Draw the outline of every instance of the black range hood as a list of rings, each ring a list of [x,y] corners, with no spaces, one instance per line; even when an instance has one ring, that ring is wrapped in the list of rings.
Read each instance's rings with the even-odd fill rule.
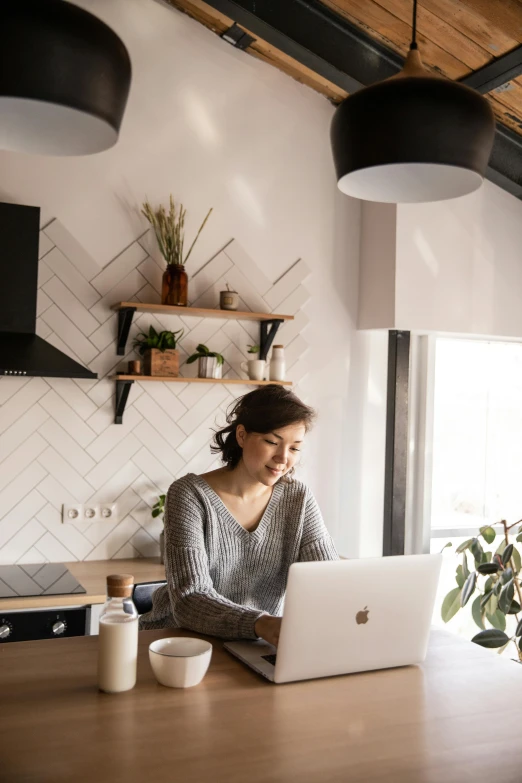
[[[97,375],[86,368],[35,334],[36,320],[38,273],[38,257],[40,208],[1,203],[0,208],[0,376],[37,376],[96,379]]]

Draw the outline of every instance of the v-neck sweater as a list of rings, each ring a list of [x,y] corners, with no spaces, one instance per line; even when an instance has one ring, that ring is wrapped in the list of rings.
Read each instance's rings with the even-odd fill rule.
[[[154,593],[152,610],[140,617],[140,628],[147,629],[176,626],[225,639],[258,639],[254,624],[263,613],[280,616],[290,566],[293,562],[339,560],[336,549],[323,521],[319,508],[309,488],[303,482],[279,480],[274,486],[269,502],[257,527],[250,532],[236,520],[219,496],[201,476],[190,473],[171,484],[165,506],[165,541],[164,556],[167,584]]]

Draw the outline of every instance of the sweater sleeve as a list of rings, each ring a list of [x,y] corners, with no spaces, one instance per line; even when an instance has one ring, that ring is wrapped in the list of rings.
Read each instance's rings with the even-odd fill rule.
[[[338,560],[339,557],[332,539],[325,525],[318,505],[311,491],[307,489],[303,529],[298,558],[298,562],[311,561],[317,561]]]
[[[166,499],[165,520],[165,565],[168,589],[173,618],[180,626],[194,631],[227,639],[258,639],[254,627],[257,620],[264,612],[239,605],[219,594],[214,588],[209,572],[209,567],[203,532],[204,507],[191,488],[176,481],[170,488]]]

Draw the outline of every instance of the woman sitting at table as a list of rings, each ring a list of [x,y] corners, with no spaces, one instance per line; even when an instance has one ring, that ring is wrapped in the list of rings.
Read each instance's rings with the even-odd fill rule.
[[[190,473],[170,485],[165,506],[165,562],[167,585],[154,592],[152,610],[140,618],[140,629],[147,629],[177,626],[226,639],[263,639],[277,646],[281,622],[280,614],[290,565],[297,561],[338,560],[338,555],[315,500],[307,486],[293,477],[305,436],[314,420],[314,411],[283,387],[274,384],[262,387],[239,398],[227,416],[228,425],[215,433],[213,451],[221,454],[225,467],[200,475]]]

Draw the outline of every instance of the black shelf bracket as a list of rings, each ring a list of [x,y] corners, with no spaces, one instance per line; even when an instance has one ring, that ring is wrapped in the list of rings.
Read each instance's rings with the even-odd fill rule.
[[[280,319],[275,319],[271,320],[264,320],[260,322],[260,346],[259,359],[266,360],[268,354],[280,325],[284,323],[284,320]]]
[[[131,385],[135,382],[132,380],[116,380],[116,403],[115,424],[122,424],[123,415],[127,402]]]
[[[136,307],[126,307],[128,308],[123,308],[118,311],[118,332],[117,351],[117,355],[125,355],[125,350],[128,337],[134,314],[136,311]]]

